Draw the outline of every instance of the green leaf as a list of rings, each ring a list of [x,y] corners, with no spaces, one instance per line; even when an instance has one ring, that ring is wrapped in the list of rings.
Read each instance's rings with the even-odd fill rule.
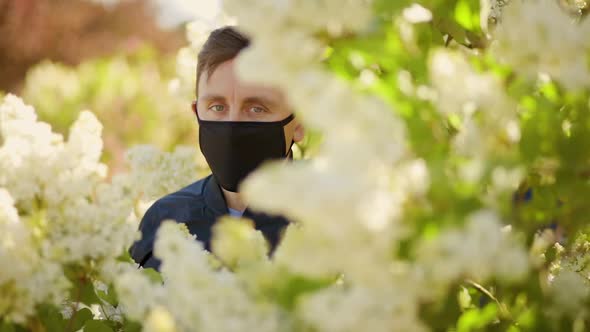
[[[531,308],[527,309],[520,314],[517,318],[516,321],[518,324],[520,326],[527,329],[532,329],[530,328],[534,327],[535,321],[535,310]]]
[[[14,325],[5,321],[2,321],[0,324],[0,332],[15,332],[15,328]]]
[[[112,328],[107,325],[106,323],[100,320],[89,320],[91,321],[87,321],[84,327],[84,332],[113,332]]]
[[[430,328],[434,331],[453,331],[448,327],[454,327],[459,316],[461,314],[457,296],[445,296],[434,302],[425,305],[420,308],[420,315],[424,321],[429,322]],[[458,287],[450,290],[449,295],[458,292]]]
[[[2,322],[4,323],[0,323],[0,332],[31,332],[29,331],[32,329],[23,327],[20,325],[12,324],[14,323]]]
[[[46,329],[48,331],[65,331],[67,321],[63,317],[61,313],[55,306],[47,305],[41,305],[38,310],[38,317],[42,324]]]
[[[481,329],[485,327],[496,320],[498,311],[497,305],[494,303],[490,303],[482,309],[475,308],[466,311],[462,314],[457,323],[457,332],[462,332],[475,331]]]
[[[131,254],[127,251],[124,251],[118,258],[117,256],[117,261],[122,262],[134,263],[134,261],[130,255]]]
[[[140,332],[142,329],[142,325],[139,323],[134,321],[126,320],[125,320],[123,324],[123,329],[121,329],[125,332]]]
[[[86,282],[82,282],[79,286],[81,288],[77,291],[81,292],[79,293],[80,297],[79,298],[81,302],[87,305],[90,305],[96,303],[100,303],[100,300],[97,295],[95,291],[94,285],[89,281],[84,281]]]
[[[154,269],[152,268],[146,268],[141,270],[141,272],[149,278],[152,282],[157,283],[163,283],[163,279],[160,273]]]
[[[461,287],[460,291],[458,293],[458,301],[460,306],[462,310],[465,310],[472,306],[472,301],[471,296],[468,289],[464,287]]]
[[[457,2],[454,13],[454,17],[457,23],[467,30],[472,31],[476,31],[480,30],[479,15],[479,1],[461,0]]]
[[[290,310],[293,309],[298,298],[305,293],[314,292],[333,284],[335,280],[333,278],[315,279],[304,276],[296,275],[288,275],[278,282],[272,285],[272,289],[270,291],[270,296],[276,300],[281,306]]]
[[[83,327],[87,321],[93,319],[93,314],[91,310],[87,308],[83,308],[79,310],[78,310],[73,317],[73,319],[70,328],[71,331],[77,331]]]
[[[97,290],[96,291],[97,294],[100,299],[103,300],[113,306],[117,306],[118,304],[118,297],[116,293],[115,288],[111,285],[109,285],[109,287],[107,291]]]

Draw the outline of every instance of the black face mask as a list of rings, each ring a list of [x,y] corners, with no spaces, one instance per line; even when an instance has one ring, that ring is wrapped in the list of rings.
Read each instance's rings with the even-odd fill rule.
[[[269,160],[287,158],[289,154],[285,151],[286,145],[284,127],[294,119],[293,113],[281,121],[271,122],[206,121],[199,118],[195,108],[199,124],[199,142],[200,148],[216,179],[221,186],[228,191],[237,192],[238,185],[243,179],[263,162]]]

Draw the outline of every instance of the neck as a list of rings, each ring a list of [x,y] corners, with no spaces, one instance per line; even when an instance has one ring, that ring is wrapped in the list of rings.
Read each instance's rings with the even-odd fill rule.
[[[244,203],[240,194],[236,192],[227,191],[226,189],[222,188],[221,188],[223,192],[228,209],[229,208],[243,212],[246,208],[246,204]]]

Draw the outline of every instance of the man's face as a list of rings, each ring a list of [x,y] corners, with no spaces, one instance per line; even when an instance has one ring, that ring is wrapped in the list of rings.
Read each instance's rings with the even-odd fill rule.
[[[219,65],[210,76],[204,71],[199,79],[198,86],[197,111],[200,119],[208,121],[246,121],[269,122],[280,121],[289,116],[292,112],[282,92],[277,89],[256,84],[242,82],[238,79],[235,69],[235,63],[233,59]],[[294,118],[285,128],[286,152],[290,146],[291,141],[300,142],[303,138],[304,132],[302,126]]]

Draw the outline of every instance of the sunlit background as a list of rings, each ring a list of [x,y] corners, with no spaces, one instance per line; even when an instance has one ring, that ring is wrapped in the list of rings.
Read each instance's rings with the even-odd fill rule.
[[[220,13],[220,3],[213,0],[0,0],[0,94],[13,93],[24,97],[37,111],[42,121],[50,122],[56,131],[67,135],[67,130],[82,110],[88,109],[95,113],[104,126],[103,137],[105,144],[103,158],[109,165],[112,173],[122,170],[124,149],[131,144],[153,144],[167,150],[178,144],[195,144],[196,130],[190,111],[191,90],[185,86],[181,89],[178,76],[190,77],[194,75],[190,66],[181,68],[177,63],[178,52],[188,44],[185,29],[186,23],[196,19],[210,21]],[[185,57],[197,57],[185,50]]]

